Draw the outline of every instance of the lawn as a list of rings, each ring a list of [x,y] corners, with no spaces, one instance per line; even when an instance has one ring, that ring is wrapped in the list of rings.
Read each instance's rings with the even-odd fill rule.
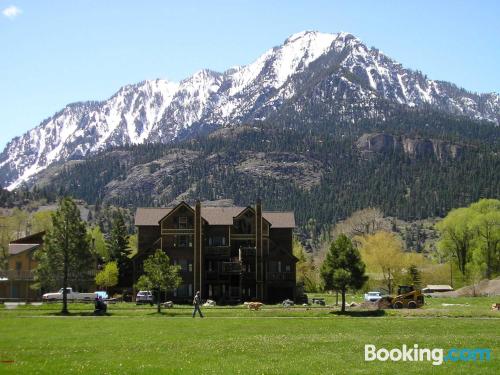
[[[461,313],[457,315],[445,313],[451,308],[439,305],[419,310],[414,316],[405,316],[418,310],[390,311],[379,317],[358,317],[333,315],[330,308],[284,309],[277,306],[270,306],[259,312],[251,312],[241,308],[205,308],[206,319],[191,319],[189,307],[176,307],[159,316],[152,307],[127,304],[110,305],[110,317],[89,317],[93,306],[82,304],[69,305],[73,315],[69,317],[57,316],[58,305],[28,306],[10,310],[4,308],[0,310],[0,374],[55,374],[59,373],[112,374],[273,374],[394,373],[496,373],[500,370],[499,345],[500,320],[482,311],[491,299],[477,298],[469,302],[453,299],[454,303],[470,304],[456,307]],[[420,347],[439,348],[492,348],[491,361],[446,363],[441,366],[434,366],[429,362],[364,362],[364,344],[371,344],[390,349],[417,343]],[[464,311],[473,310],[470,318]]]

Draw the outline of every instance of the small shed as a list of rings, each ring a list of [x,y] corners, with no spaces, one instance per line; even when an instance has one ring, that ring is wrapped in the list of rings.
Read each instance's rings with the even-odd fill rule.
[[[426,293],[443,292],[449,292],[455,290],[449,285],[427,285],[426,287],[422,289],[422,292]]]

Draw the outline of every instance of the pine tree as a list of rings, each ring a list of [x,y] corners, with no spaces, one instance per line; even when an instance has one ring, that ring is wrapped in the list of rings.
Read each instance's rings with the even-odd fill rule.
[[[106,242],[109,256],[109,261],[116,261],[119,269],[119,286],[123,283],[125,275],[130,263],[129,255],[131,254],[131,250],[129,246],[129,235],[124,220],[123,215],[121,211],[117,211],[114,216],[108,238]]]
[[[410,279],[415,288],[420,288],[421,286],[421,275],[416,265],[410,265],[408,272]]]
[[[342,300],[341,312],[345,312],[345,295],[348,288],[356,290],[362,287],[368,278],[365,275],[365,265],[362,260],[359,252],[348,237],[341,233],[331,245],[321,269],[321,275],[325,284],[325,289],[330,290],[336,290],[341,292]]]
[[[67,303],[67,288],[71,286],[76,287],[84,285],[91,282],[90,272],[95,265],[94,259],[90,250],[90,240],[87,234],[86,225],[81,219],[79,210],[74,201],[70,198],[63,198],[60,202],[58,209],[52,216],[52,228],[47,231],[44,238],[44,245],[36,254],[36,258],[39,262],[36,272],[36,277],[42,287],[52,287],[59,286],[63,288],[63,305],[61,313],[68,314]]]

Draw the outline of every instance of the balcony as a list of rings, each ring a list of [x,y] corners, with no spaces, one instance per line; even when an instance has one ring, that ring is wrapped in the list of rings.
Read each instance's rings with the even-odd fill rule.
[[[244,271],[242,275],[244,280],[255,280],[256,278],[256,273],[252,271]]]
[[[292,272],[266,272],[266,277],[268,281],[294,281],[295,277],[294,273]]]
[[[241,247],[241,254],[243,258],[247,257],[251,257],[255,256],[256,252],[256,248],[254,247]]]
[[[6,278],[10,281],[20,281],[18,280],[26,281],[30,281],[34,280],[34,271],[32,270],[16,271],[18,270],[10,270],[6,271],[0,271],[0,278]]]
[[[212,246],[210,247],[205,247],[204,252],[206,256],[213,257],[222,257],[229,258],[230,256],[230,247],[226,246],[219,246],[221,247],[216,246]]]
[[[223,262],[219,265],[221,266],[220,271],[221,269],[221,273],[233,273],[231,274],[237,273],[241,273],[242,271],[242,264],[239,262]]]

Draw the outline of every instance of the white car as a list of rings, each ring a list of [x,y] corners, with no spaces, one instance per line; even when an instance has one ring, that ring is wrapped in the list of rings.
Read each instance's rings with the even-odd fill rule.
[[[375,302],[380,300],[383,296],[381,292],[369,292],[364,294],[364,301],[371,302]]]
[[[96,297],[96,293],[80,293],[72,290],[72,288],[66,288],[67,292],[67,300],[72,300],[93,301]],[[43,301],[58,301],[63,299],[63,287],[58,292],[52,293],[45,293],[42,297]]]
[[[153,303],[153,295],[151,291],[139,291],[136,296],[136,304],[144,304],[149,303],[151,306]]]

